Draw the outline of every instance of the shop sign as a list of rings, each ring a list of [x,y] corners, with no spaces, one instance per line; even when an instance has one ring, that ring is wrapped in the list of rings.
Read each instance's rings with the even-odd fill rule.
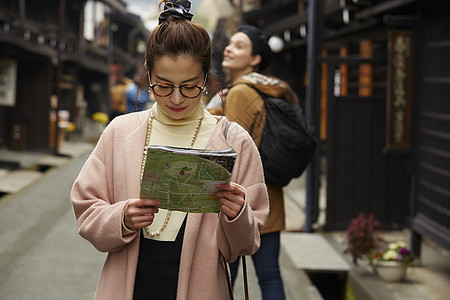
[[[411,113],[412,91],[412,32],[408,30],[390,30],[388,33],[388,77],[387,100],[387,121],[386,148],[389,150],[409,150],[411,141]]]
[[[14,106],[16,101],[16,90],[17,68],[17,63],[15,60],[5,59],[0,59],[0,106]]]

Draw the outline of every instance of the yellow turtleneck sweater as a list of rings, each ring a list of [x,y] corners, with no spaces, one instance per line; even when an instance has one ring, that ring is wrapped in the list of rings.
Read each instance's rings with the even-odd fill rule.
[[[202,102],[200,100],[199,103],[193,111],[185,118],[181,120],[175,120],[170,117],[159,107],[157,103],[152,107],[152,115],[155,117],[152,124],[150,139],[150,145],[163,145],[167,146],[189,148],[191,144],[198,122],[201,118],[201,124],[198,135],[192,148],[200,149],[204,149],[215,126],[218,121],[210,114],[204,110]],[[167,225],[163,231],[161,231],[159,236],[150,237],[144,229],[143,232],[145,237],[161,241],[174,241],[186,215],[186,212],[172,211]],[[155,232],[159,230],[164,222],[168,211],[164,209],[160,209],[156,215],[153,222],[148,228],[150,232]]]

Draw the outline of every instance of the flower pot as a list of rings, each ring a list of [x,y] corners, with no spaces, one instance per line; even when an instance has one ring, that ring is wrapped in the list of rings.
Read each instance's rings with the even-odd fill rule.
[[[392,261],[378,261],[375,265],[376,270],[381,279],[386,280],[384,281],[396,282],[404,280],[408,266],[408,265],[400,262]]]

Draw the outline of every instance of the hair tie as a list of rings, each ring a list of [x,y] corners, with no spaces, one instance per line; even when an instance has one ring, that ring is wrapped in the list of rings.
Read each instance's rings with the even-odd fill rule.
[[[164,10],[160,15],[158,21],[159,19],[159,24],[163,23],[165,21],[170,17],[172,17],[178,19],[186,19],[190,21],[192,20],[193,14],[189,13],[189,12],[191,5],[190,1],[186,0],[174,0],[173,2],[171,1],[166,1],[164,4]]]

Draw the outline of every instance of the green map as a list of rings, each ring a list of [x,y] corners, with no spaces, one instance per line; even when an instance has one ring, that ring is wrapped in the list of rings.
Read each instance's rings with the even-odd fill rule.
[[[141,185],[140,198],[158,200],[163,204],[159,207],[171,210],[175,210],[193,213],[202,213],[219,212],[221,206],[218,198],[214,196],[216,190],[216,183],[229,183],[236,156],[232,148],[224,151],[212,151],[177,148],[161,146],[149,146]]]

